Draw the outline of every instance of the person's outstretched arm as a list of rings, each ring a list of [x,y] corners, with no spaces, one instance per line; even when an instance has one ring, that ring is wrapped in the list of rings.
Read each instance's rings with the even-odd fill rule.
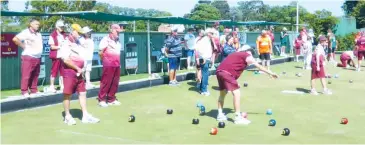
[[[279,77],[274,73],[272,73],[272,72],[268,70],[257,62],[253,57],[254,56],[250,56],[246,58],[246,60],[247,64],[256,66],[258,69],[264,72],[269,75],[271,76],[269,77],[275,78],[275,79]]]

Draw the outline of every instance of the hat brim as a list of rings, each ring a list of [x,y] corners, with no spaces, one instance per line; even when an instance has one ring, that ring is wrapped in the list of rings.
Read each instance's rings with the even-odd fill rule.
[[[93,31],[93,29],[88,29],[90,30],[84,31],[84,33],[88,33]]]

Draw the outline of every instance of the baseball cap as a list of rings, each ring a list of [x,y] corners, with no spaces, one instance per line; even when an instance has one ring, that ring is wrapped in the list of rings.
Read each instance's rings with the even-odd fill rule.
[[[81,34],[84,34],[82,30],[82,27],[78,24],[72,24],[71,26],[72,30],[74,30]]]
[[[92,31],[94,30],[92,29],[91,29],[87,26],[86,26],[82,28],[83,33],[88,33]]]
[[[283,27],[283,31],[287,31],[287,28],[285,27]]]
[[[65,25],[63,20],[57,20],[56,24],[54,25],[58,28],[66,26]]]
[[[120,32],[122,31],[121,27],[117,24],[112,24],[110,28],[113,30],[117,30],[115,31]]]

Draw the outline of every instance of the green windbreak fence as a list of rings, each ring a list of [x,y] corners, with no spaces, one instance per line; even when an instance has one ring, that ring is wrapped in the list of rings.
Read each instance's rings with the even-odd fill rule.
[[[132,43],[136,44],[135,52],[138,63],[137,73],[148,73],[147,40],[147,32],[126,32],[120,34],[122,39],[120,41],[124,47],[123,51],[121,53],[121,76],[129,74],[134,74],[134,70],[129,70],[127,73],[126,66],[126,58],[130,54],[127,52],[126,45]],[[15,57],[2,57],[1,60],[1,90],[12,89],[20,89],[21,67],[21,49],[18,49],[18,55]],[[152,32],[150,37],[151,57],[151,72],[161,72],[162,64],[165,72],[166,70],[166,64],[158,62],[158,56],[154,55],[156,52],[160,52],[164,44],[165,36],[166,38],[167,33]],[[48,53],[44,53],[42,56],[44,60],[44,66],[41,70],[42,77],[39,80],[39,85],[45,85],[49,84],[50,71],[51,65],[51,61],[48,56]],[[99,62],[97,52],[94,52],[93,68],[91,78],[94,82],[100,80],[102,72],[101,64]],[[256,47],[256,39],[260,33],[257,32],[249,32],[244,34],[245,38],[244,42],[252,47]],[[96,49],[98,44],[95,40],[96,39],[100,39],[108,34],[104,33],[95,33],[93,37],[98,36],[94,39]],[[280,33],[275,33],[275,45],[280,45]],[[290,32],[290,42],[294,41],[293,37],[297,35]],[[48,37],[50,33],[42,33],[44,39]],[[290,49],[289,47],[286,52],[289,53]],[[49,42],[44,40],[44,44],[45,43]],[[47,52],[46,48],[45,46],[45,52]],[[10,34],[8,33],[1,33],[4,34]]]

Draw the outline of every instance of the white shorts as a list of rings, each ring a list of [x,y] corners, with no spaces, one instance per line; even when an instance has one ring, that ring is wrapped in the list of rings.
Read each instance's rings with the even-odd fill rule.
[[[85,61],[85,62],[84,66],[86,71],[91,71],[92,69],[92,60],[89,60]]]

